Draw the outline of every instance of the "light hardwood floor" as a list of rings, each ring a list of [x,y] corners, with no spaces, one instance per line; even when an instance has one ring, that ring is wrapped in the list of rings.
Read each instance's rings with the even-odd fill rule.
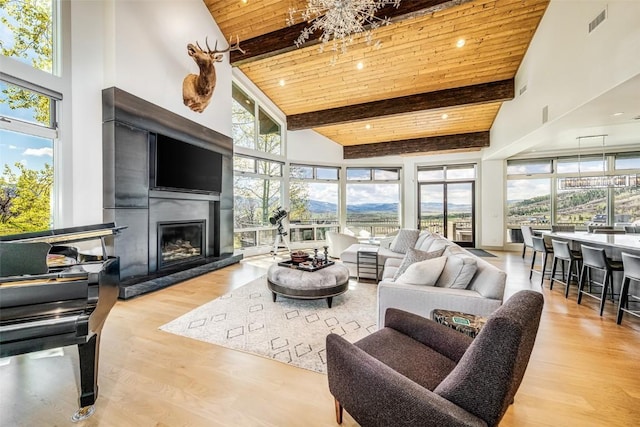
[[[94,415],[80,426],[335,426],[333,403],[324,375],[289,366],[278,362],[163,332],[157,327],[263,274],[270,258],[252,258],[238,264],[129,301],[119,301],[109,314],[103,334],[99,375],[100,394]],[[596,312],[597,301],[586,298],[581,306],[576,305],[574,288],[566,300],[560,285],[550,291],[545,280],[545,306],[535,347],[523,382],[501,425],[506,426],[631,426],[640,423],[640,319],[628,316],[621,326],[616,325],[613,306],[609,301],[602,319]],[[28,355],[16,356],[0,368],[0,426],[67,426],[77,404],[77,353],[74,347],[64,347],[62,356],[35,359]],[[499,258],[484,258],[508,272],[508,296],[521,289],[539,289],[539,275],[529,282],[527,260],[522,260],[519,253],[496,252]],[[354,420],[346,414],[343,426],[356,426]]]

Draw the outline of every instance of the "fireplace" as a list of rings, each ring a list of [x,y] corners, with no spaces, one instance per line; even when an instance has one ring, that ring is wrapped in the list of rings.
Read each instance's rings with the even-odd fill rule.
[[[157,240],[158,244],[157,257],[157,265],[159,270],[181,263],[188,262],[205,257],[205,227],[206,221],[204,220],[172,222],[157,222]]]
[[[112,222],[127,228],[125,232],[107,242],[109,253],[120,257],[120,298],[125,299],[169,286],[182,280],[238,262],[243,257],[233,254],[233,139],[227,136],[112,86],[103,90],[103,169],[103,192],[104,222]],[[198,175],[203,166],[194,169],[190,162],[196,159],[215,164],[214,170],[205,173],[207,185],[203,185],[197,176],[183,177],[187,173]],[[158,165],[177,166],[158,171]],[[166,172],[177,172],[167,182]],[[185,159],[183,150],[192,154]],[[182,165],[171,164],[183,159]],[[173,148],[180,152],[174,156]],[[193,154],[203,152],[210,155]]]

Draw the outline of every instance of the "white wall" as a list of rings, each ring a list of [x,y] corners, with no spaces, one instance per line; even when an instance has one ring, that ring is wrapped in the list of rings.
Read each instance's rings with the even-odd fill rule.
[[[164,108],[226,135],[231,135],[231,70],[227,53],[223,62],[216,64],[217,83],[210,105],[203,113],[194,113],[182,103],[182,81],[187,74],[199,72],[195,62],[188,56],[186,45],[198,41],[202,46],[206,36],[212,49],[217,39],[219,47],[226,47],[226,42],[202,0],[188,0],[174,1],[166,0],[148,1],[121,0],[87,1],[75,0],[71,2],[72,73],[71,77],[73,118],[71,138],[65,138],[62,144],[72,144],[72,164],[65,162],[65,168],[72,170],[73,208],[66,211],[63,223],[68,226],[102,222],[102,89],[115,86]]]
[[[296,163],[307,163],[312,160],[314,164],[321,165],[329,165],[340,166],[344,163],[342,146],[323,136],[312,130],[303,130],[299,131],[287,131],[287,156],[290,161]]]
[[[516,75],[516,98],[503,104],[491,129],[491,148],[485,152],[485,158],[506,158],[535,145],[540,140],[535,138],[522,139],[543,127],[542,108],[548,105],[548,118],[550,123],[640,73],[640,1],[618,0],[601,1],[567,0],[552,0],[541,21]],[[588,24],[606,7],[608,17],[592,32],[588,34]],[[525,84],[528,89],[520,96],[519,91]]]
[[[62,137],[62,145],[67,146],[71,143],[71,157],[65,156],[62,167],[66,171],[70,164],[71,182],[67,182],[63,189],[64,193],[71,193],[72,201],[72,210],[67,210],[63,218],[64,226],[68,226],[102,222],[102,113],[101,90],[105,88],[104,81],[106,37],[102,36],[106,33],[108,3],[87,1],[72,1],[71,6],[71,71],[71,126],[72,130],[71,138]]]
[[[479,176],[481,185],[480,189],[482,196],[479,208],[481,221],[479,222],[480,246],[487,247],[502,247],[504,243],[505,230],[504,225],[505,204],[504,191],[505,180],[504,179],[504,160],[484,160],[481,164],[481,168]]]

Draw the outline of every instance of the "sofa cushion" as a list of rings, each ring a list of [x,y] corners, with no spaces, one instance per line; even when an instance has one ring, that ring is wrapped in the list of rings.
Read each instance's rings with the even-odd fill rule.
[[[397,283],[417,285],[428,286],[435,286],[436,283],[447,261],[447,257],[442,256],[430,259],[414,263],[408,266],[404,273],[399,276],[396,280]]]
[[[417,262],[439,257],[441,257],[444,251],[444,247],[439,250],[427,252],[418,250],[417,249],[409,248],[396,272],[394,276],[394,280],[404,273],[407,268],[412,264]]]
[[[477,259],[472,255],[458,253],[460,254],[451,254],[446,257],[447,261],[445,266],[437,282],[436,286],[460,289],[466,289],[473,278],[477,270]]]
[[[389,249],[394,252],[401,253],[406,253],[408,248],[413,248],[419,236],[420,231],[411,229],[401,229],[395,237],[391,243]]]
[[[436,236],[430,245],[428,250],[429,252],[439,250],[444,250],[449,247],[452,246],[458,246],[456,245],[450,241],[438,235],[434,235]]]
[[[431,236],[433,236],[431,232],[427,230],[424,230],[420,232],[420,233],[414,247],[416,249],[423,250],[427,250],[421,248],[426,240]]]
[[[388,258],[385,262],[382,276],[381,280],[388,280],[392,281],[395,274],[402,262],[402,259],[394,258]]]

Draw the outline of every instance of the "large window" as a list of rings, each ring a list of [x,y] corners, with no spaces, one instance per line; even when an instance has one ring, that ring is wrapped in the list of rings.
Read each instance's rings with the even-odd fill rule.
[[[633,187],[635,188],[619,189],[613,190],[613,197],[614,207],[613,211],[614,217],[614,222],[621,225],[631,224],[640,225],[640,187]],[[636,174],[636,180],[640,179],[640,153],[633,153],[629,154],[619,154],[615,156],[614,163],[614,167],[617,174]]]
[[[282,151],[282,125],[265,112],[256,100],[248,95],[234,83],[232,93],[232,131],[236,153],[234,160],[234,245],[236,249],[261,246],[273,245],[280,224],[273,224],[270,219],[275,210],[283,206],[283,171],[284,159],[281,155]]]
[[[514,179],[510,178],[507,182],[507,226],[519,229],[521,225],[529,225],[536,226],[549,224],[551,216],[551,179],[548,177],[536,177],[528,179]]]
[[[234,84],[232,88],[232,131],[235,146],[275,155],[282,155],[282,125],[275,120],[253,99],[238,87]]]
[[[519,229],[521,225],[531,225],[538,229],[550,228],[551,224],[566,225],[574,225],[577,230],[584,230],[590,225],[610,225],[620,227],[627,224],[640,223],[640,187],[616,188],[576,188],[566,189],[559,183],[566,178],[595,177],[625,175],[635,175],[640,173],[640,152],[599,156],[573,157],[550,159],[509,161],[507,165],[507,227],[509,231],[508,241],[520,242]]]
[[[400,228],[400,191],[401,185],[400,174],[401,168],[347,168],[346,199],[347,229],[360,238],[382,237]]]
[[[0,33],[0,49],[2,55],[30,65],[37,69],[50,73],[58,74],[57,53],[57,30],[58,2],[53,0],[13,0],[9,1],[3,1],[0,10],[0,22],[4,29]]]
[[[0,80],[0,142],[0,205],[0,235],[37,231],[52,228],[53,215],[54,143],[57,134],[55,126],[55,106],[57,102],[55,98]]]
[[[54,155],[58,134],[58,115],[62,94],[45,85],[51,84],[51,73],[59,76],[58,28],[59,4],[57,0],[15,0],[3,2],[0,11],[0,21],[3,29],[0,33],[0,53],[6,60],[0,87],[0,234],[8,234],[43,230],[51,227],[54,221],[56,187],[54,183]],[[24,64],[41,71],[29,75],[32,80],[24,80]]]
[[[339,227],[339,169],[335,167],[328,167],[301,165],[290,165],[289,197],[290,203],[289,210],[290,230],[292,242],[315,240],[324,240],[326,231],[337,231]]]
[[[269,219],[274,210],[282,206],[282,164],[264,159],[234,156],[234,226],[236,231],[235,248],[241,248],[251,246],[258,246],[272,243],[275,235],[273,228]]]

